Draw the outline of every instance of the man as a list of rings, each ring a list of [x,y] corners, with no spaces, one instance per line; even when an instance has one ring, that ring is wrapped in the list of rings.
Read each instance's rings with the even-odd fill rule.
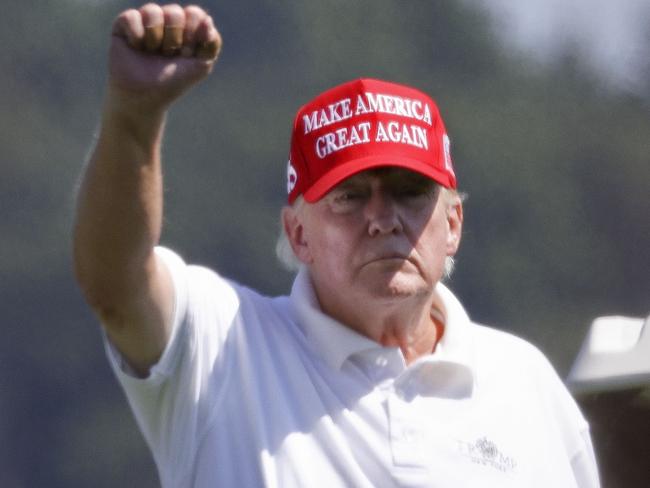
[[[158,246],[162,217],[160,147],[166,110],[174,100],[211,71],[222,43],[211,19],[200,7],[147,5],[121,13],[114,23],[109,65],[109,83],[100,133],[80,188],[75,233],[75,262],[78,281],[106,331],[108,354],[156,462],[163,486],[393,487],[537,486],[590,487],[599,485],[587,424],[552,368],[534,347],[512,336],[472,323],[454,295],[440,281],[459,246],[463,217],[445,129],[434,101],[416,89],[377,80],[360,79],[332,88],[301,108],[294,121],[287,178],[290,205],[282,211],[284,238],[300,268],[290,296],[268,299],[203,267],[188,266],[174,252]]]

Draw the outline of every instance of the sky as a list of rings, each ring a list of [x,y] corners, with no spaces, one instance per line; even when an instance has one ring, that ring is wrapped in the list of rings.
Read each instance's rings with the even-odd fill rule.
[[[464,0],[487,9],[493,22],[493,27],[505,46],[543,63],[551,62],[563,53],[568,45],[576,47],[588,68],[613,88],[630,92],[650,98],[650,0]]]

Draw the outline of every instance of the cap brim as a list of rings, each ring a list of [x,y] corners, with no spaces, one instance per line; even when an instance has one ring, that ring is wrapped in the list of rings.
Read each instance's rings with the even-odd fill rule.
[[[356,174],[366,170],[381,167],[395,167],[407,169],[421,174],[448,188],[453,187],[454,183],[448,174],[418,160],[404,157],[398,158],[394,156],[375,156],[377,155],[353,160],[335,167],[319,178],[303,195],[304,199],[309,203],[313,203],[319,200],[324,196],[334,187],[344,180]]]

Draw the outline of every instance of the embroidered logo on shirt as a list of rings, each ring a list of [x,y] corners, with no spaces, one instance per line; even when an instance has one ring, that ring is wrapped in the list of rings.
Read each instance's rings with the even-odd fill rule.
[[[486,437],[482,437],[473,442],[458,441],[458,445],[460,453],[475,463],[480,465],[489,466],[503,472],[512,472],[516,467],[516,460],[500,451],[496,444]]]

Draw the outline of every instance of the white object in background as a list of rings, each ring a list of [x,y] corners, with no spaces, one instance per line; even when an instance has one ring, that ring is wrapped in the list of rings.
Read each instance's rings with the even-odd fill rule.
[[[617,390],[627,388],[646,387],[650,386],[650,316],[645,319],[616,316],[596,318],[590,328],[587,336],[567,378],[568,386],[573,393],[584,393]]]

